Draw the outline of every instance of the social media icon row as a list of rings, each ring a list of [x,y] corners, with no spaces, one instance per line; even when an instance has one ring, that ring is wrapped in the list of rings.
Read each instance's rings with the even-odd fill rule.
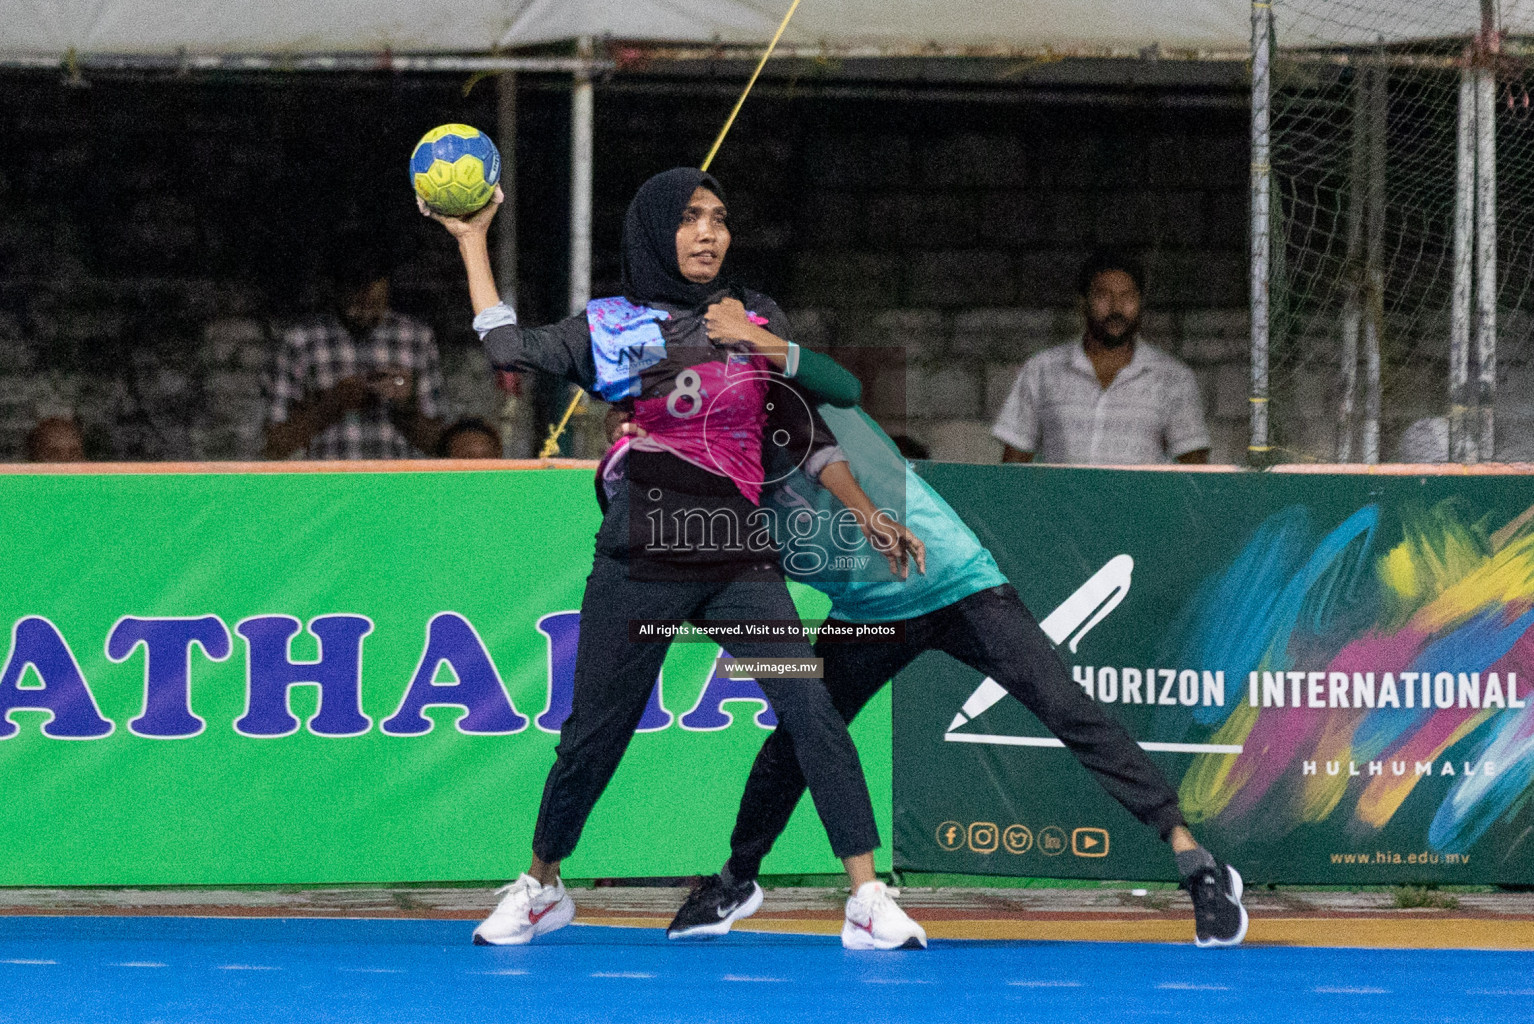
[[[1000,849],[1015,855],[1021,855],[1036,847],[1043,856],[1058,856],[1069,850],[1074,856],[1086,858],[1102,858],[1109,854],[1110,836],[1107,830],[1093,827],[1076,828],[1069,835],[1059,826],[1048,826],[1035,835],[1026,825],[1012,824],[1003,829],[993,822],[975,822],[965,825],[956,821],[944,821],[936,830],[936,841],[944,851],[955,852],[966,847],[974,853],[988,854]]]

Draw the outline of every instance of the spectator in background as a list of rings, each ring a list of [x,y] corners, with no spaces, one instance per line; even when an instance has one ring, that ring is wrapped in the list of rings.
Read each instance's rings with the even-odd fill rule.
[[[85,461],[83,437],[78,425],[72,417],[51,416],[40,419],[27,435],[25,446],[27,461],[34,463],[65,463]]]
[[[1191,370],[1177,359],[1139,339],[1144,278],[1140,264],[1124,254],[1102,250],[1089,257],[1080,270],[1077,287],[1084,304],[1086,328],[1082,341],[1055,346],[1035,355],[1024,364],[991,433],[1004,443],[1003,461],[1111,465],[1208,462],[1210,444],[1197,385]]]
[[[387,459],[419,457],[436,450],[442,427],[439,415],[442,380],[437,348],[430,328],[389,309],[389,269],[381,255],[365,244],[340,246],[343,259],[336,274],[336,310],[293,326],[283,333],[267,385],[267,420],[264,455],[277,460],[301,451],[312,459]]]
[[[498,459],[503,457],[502,441],[497,430],[481,418],[466,418],[457,421],[443,431],[439,440],[436,452],[439,457],[458,459]]]

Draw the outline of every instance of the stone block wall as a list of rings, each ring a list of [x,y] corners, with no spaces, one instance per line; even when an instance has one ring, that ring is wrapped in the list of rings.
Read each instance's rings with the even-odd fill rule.
[[[412,209],[404,168],[410,145],[426,126],[454,119],[493,125],[493,89],[463,98],[460,83],[434,79],[245,79],[185,81],[98,79],[82,90],[61,85],[57,75],[11,74],[0,77],[0,126],[9,142],[0,149],[0,458],[20,459],[26,432],[39,417],[73,414],[81,421],[90,458],[125,460],[255,459],[261,451],[263,376],[282,325],[321,305],[322,280],[349,242],[362,238],[391,253],[397,307],[432,324],[442,351],[448,403],[454,413],[496,417],[501,401],[468,324],[470,313],[455,253]]]
[[[1024,358],[1079,335],[1073,283],[1079,262],[1096,244],[1123,244],[1143,252],[1150,274],[1146,336],[1184,358],[1198,374],[1220,461],[1240,461],[1245,444],[1247,115],[1242,96],[1214,92],[1189,105],[1176,92],[1132,89],[1074,99],[1058,90],[970,101],[952,91],[927,95],[918,88],[851,94],[808,82],[755,95],[714,166],[727,191],[735,237],[728,268],[737,279],[773,294],[790,313],[798,341],[842,357],[864,380],[867,407],[893,433],[910,433],[939,458],[991,462],[1000,452],[988,428]],[[320,303],[319,282],[341,238],[360,229],[387,240],[394,256],[396,305],[437,329],[451,413],[495,418],[502,406],[474,337],[455,251],[440,230],[414,214],[403,171],[410,145],[425,128],[450,120],[494,127],[494,86],[443,77],[275,78],[93,81],[89,89],[68,89],[51,75],[6,75],[0,99],[0,385],[0,458],[20,458],[22,436],[39,415],[75,409],[96,459],[237,459],[260,453],[261,376],[280,325]],[[619,74],[598,87],[594,219],[595,294],[616,293],[622,213],[635,187],[652,172],[698,161],[733,100],[733,85]],[[564,314],[568,103],[565,80],[523,76],[518,101],[519,308],[524,322],[543,323]],[[541,419],[563,406],[562,388],[545,387]]]
[[[732,202],[739,246],[764,232],[787,241],[788,259],[772,263],[751,252],[758,279],[782,298],[794,322],[814,325],[800,340],[824,347],[861,374],[871,411],[891,433],[907,433],[943,460],[993,462],[1001,452],[989,429],[1024,360],[1039,350],[1081,337],[1074,283],[1081,260],[1097,245],[1120,245],[1140,253],[1148,269],[1145,337],[1189,362],[1198,377],[1218,461],[1244,462],[1247,437],[1248,328],[1246,270],[1247,117],[1242,96],[1193,109],[1165,96],[1124,95],[1119,103],[1091,104],[1061,100],[982,104],[930,101],[780,104],[755,111],[757,132],[805,142],[769,153],[748,147],[719,159],[721,182],[743,172],[754,187]],[[757,194],[795,198],[760,203]]]
[[[1080,339],[1082,326],[1078,313],[1067,309],[994,308],[951,312],[931,308],[886,311],[867,326],[844,332],[862,343],[855,347],[827,346],[830,353],[859,373],[865,384],[865,404],[890,433],[905,433],[926,446],[935,460],[986,463],[999,461],[1002,446],[989,432],[1026,358],[1048,347]],[[1212,441],[1212,461],[1243,464],[1248,441],[1249,315],[1245,308],[1219,310],[1195,309],[1172,313],[1157,310],[1146,317],[1144,338],[1188,363],[1197,380]],[[825,324],[831,314],[824,310],[790,311],[790,320]]]

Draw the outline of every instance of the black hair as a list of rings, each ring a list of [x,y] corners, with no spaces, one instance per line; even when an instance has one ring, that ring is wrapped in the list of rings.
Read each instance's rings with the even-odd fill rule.
[[[489,423],[480,417],[467,417],[458,420],[443,430],[439,437],[436,448],[436,456],[447,458],[453,441],[459,435],[475,432],[483,433],[493,439],[498,447],[502,444],[499,432]]]
[[[83,433],[77,420],[72,416],[54,416],[41,417],[26,434],[24,444],[25,455],[28,462],[39,462],[44,436],[48,430],[66,428],[73,430],[81,438],[82,448],[84,442]]]
[[[1093,282],[1102,273],[1113,271],[1123,272],[1133,280],[1137,290],[1143,295],[1145,288],[1145,273],[1143,265],[1134,257],[1126,251],[1109,248],[1099,248],[1092,253],[1081,266],[1077,279],[1077,293],[1084,299],[1090,290]]]

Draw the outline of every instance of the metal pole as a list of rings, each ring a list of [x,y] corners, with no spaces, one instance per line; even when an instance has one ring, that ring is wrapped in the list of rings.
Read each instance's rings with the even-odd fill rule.
[[[1473,200],[1475,188],[1475,70],[1467,65],[1461,72],[1458,114],[1456,187],[1454,221],[1454,246],[1449,348],[1449,410],[1448,419],[1449,455],[1451,462],[1466,462],[1472,459],[1465,415],[1468,397],[1468,360],[1472,287],[1473,233]]]
[[[1270,173],[1271,33],[1271,4],[1265,0],[1253,0],[1251,7],[1252,27],[1251,216],[1250,239],[1251,359],[1251,428],[1248,457],[1252,464],[1265,464],[1269,454],[1269,394],[1268,351],[1269,345]]]
[[[1357,379],[1358,343],[1365,299],[1366,277],[1364,253],[1364,220],[1370,196],[1367,185],[1369,141],[1369,101],[1373,70],[1366,66],[1358,70],[1353,79],[1353,117],[1350,156],[1347,250],[1344,269],[1347,290],[1341,319],[1341,350],[1339,356],[1340,384],[1336,460],[1341,463],[1352,462]]]
[[[1341,350],[1339,354],[1339,367],[1341,374],[1339,403],[1337,413],[1338,419],[1336,461],[1343,463],[1352,462],[1353,423],[1356,389],[1358,345],[1363,313],[1361,298],[1361,285],[1354,283],[1344,303],[1341,326]]]
[[[1362,443],[1362,461],[1372,466],[1380,461],[1379,434],[1381,407],[1381,395],[1380,378],[1381,370],[1380,337],[1381,331],[1379,319],[1372,315],[1366,317],[1363,324],[1363,335],[1367,386],[1365,394],[1365,416]]]
[[[569,298],[568,312],[572,315],[583,313],[590,298],[594,96],[590,70],[584,66],[575,72],[571,106]],[[579,39],[578,52],[583,61],[589,61],[592,54],[592,41],[590,36]]]
[[[453,56],[381,52],[316,54],[311,53],[141,54],[24,55],[0,54],[0,69],[64,70],[71,67],[80,72],[121,72],[132,73],[265,72],[288,73],[423,72],[455,74],[515,70],[550,73],[576,71],[587,65],[579,58],[558,57]],[[610,60],[596,64],[596,70],[610,70],[615,66]]]
[[[1489,61],[1475,72],[1476,96],[1476,264],[1475,271],[1476,313],[1474,327],[1478,374],[1474,395],[1477,412],[1477,456],[1484,462],[1495,458],[1495,426],[1494,407],[1496,376],[1497,311],[1496,138],[1496,88],[1495,65]],[[1492,5],[1483,1],[1483,52],[1490,56],[1496,53],[1498,40]]]
[[[584,64],[574,74],[571,99],[569,260],[568,265],[568,313],[573,316],[585,314],[591,291],[591,240],[594,97],[591,73],[587,65],[593,52],[592,37],[584,36],[578,40],[578,54]],[[559,454],[559,442],[573,416],[586,405],[583,390],[575,388],[559,424],[552,425],[540,451],[540,458]],[[566,453],[576,457],[587,455],[587,430],[576,424],[566,445]]]
[[[1366,370],[1365,414],[1362,441],[1362,461],[1367,464],[1378,464],[1381,393],[1380,341],[1383,330],[1384,288],[1384,236],[1386,205],[1386,162],[1388,135],[1389,70],[1377,66],[1370,72],[1368,94],[1368,192],[1367,239],[1365,264],[1366,296],[1364,339]]]
[[[497,138],[502,161],[500,185],[504,194],[504,202],[496,223],[498,232],[496,258],[497,279],[503,292],[514,305],[517,292],[517,250],[518,246],[516,158],[517,108],[516,100],[517,76],[515,72],[506,72],[497,77]]]
[[[1339,367],[1341,374],[1339,403],[1337,412],[1338,420],[1336,459],[1339,463],[1352,462],[1353,425],[1356,388],[1359,334],[1363,317],[1362,284],[1356,281],[1351,287],[1343,308],[1341,327],[1341,350],[1339,356]],[[1357,274],[1355,267],[1351,272]]]
[[[517,74],[509,71],[497,76],[497,140],[502,159],[501,185],[504,195],[503,207],[497,218],[496,273],[502,294],[515,309],[518,290],[517,146]],[[524,394],[510,392],[505,395],[500,414],[500,423],[504,455],[514,458],[526,458],[534,454],[536,434],[532,413],[532,405]]]

